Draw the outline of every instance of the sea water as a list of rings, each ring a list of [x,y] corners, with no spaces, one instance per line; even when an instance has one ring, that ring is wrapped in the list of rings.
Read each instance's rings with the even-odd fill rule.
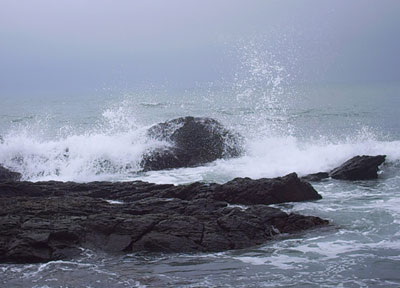
[[[52,180],[85,182],[92,181],[119,181],[142,180],[157,183],[183,184],[198,181],[223,183],[237,177],[277,177],[293,172],[303,175],[332,169],[355,155],[387,155],[387,161],[382,165],[378,180],[349,182],[329,179],[313,185],[324,198],[319,201],[275,205],[285,211],[317,216],[330,220],[330,226],[290,236],[282,235],[263,245],[247,249],[217,253],[169,254],[138,253],[125,255],[104,254],[83,249],[80,257],[67,261],[54,261],[42,264],[0,264],[0,287],[400,287],[400,122],[398,118],[400,103],[400,86],[395,84],[307,85],[287,85],[288,74],[281,66],[273,64],[265,67],[251,61],[245,64],[246,72],[231,83],[220,83],[182,89],[166,87],[113,92],[99,91],[86,94],[63,94],[2,95],[0,110],[0,164],[23,175],[23,180],[34,181]],[[146,137],[146,129],[155,123],[186,115],[213,117],[245,138],[245,154],[236,159],[223,159],[198,167],[141,173],[140,161],[144,151],[164,144]]]

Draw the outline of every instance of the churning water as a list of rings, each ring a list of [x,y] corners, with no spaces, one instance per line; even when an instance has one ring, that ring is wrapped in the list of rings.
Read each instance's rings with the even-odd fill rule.
[[[233,83],[197,87],[186,90],[172,89],[122,93],[116,96],[102,93],[80,97],[68,95],[5,97],[0,108],[0,164],[21,173],[24,179],[31,181],[51,180],[84,182],[98,180],[120,181],[141,180],[159,183],[187,183],[198,181],[223,183],[235,177],[274,177],[296,172],[300,175],[332,169],[352,156],[386,154],[387,158],[378,180],[352,182],[329,180],[312,184],[323,197],[320,201],[277,205],[282,209],[329,219],[332,225],[293,236],[282,235],[273,241],[251,249],[208,254],[159,254],[105,255],[83,250],[81,257],[70,261],[56,261],[43,264],[22,265],[0,264],[0,286],[5,287],[400,287],[400,122],[397,117],[400,104],[400,87],[393,85],[369,86],[289,86],[290,74],[269,55],[261,55],[245,49],[241,68]],[[154,123],[185,115],[213,117],[244,136],[246,154],[240,158],[218,160],[205,166],[164,171],[140,172],[140,160],[145,150],[164,144],[145,137],[145,130]]]

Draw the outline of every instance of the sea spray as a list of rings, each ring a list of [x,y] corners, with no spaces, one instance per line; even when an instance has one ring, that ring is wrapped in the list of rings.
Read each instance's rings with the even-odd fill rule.
[[[74,134],[49,140],[39,134],[29,131],[29,126],[22,130],[10,132],[4,136],[4,141],[0,146],[0,163],[22,174],[25,180],[38,181],[38,180],[85,181],[110,179],[119,180],[123,177],[139,170],[139,163],[145,150],[163,145],[160,141],[149,139],[145,136],[146,127],[137,128],[124,114],[123,105],[116,110],[107,109],[103,114],[104,118],[103,126],[97,124],[95,129],[82,134]]]
[[[43,116],[39,113],[26,117],[21,122],[10,122],[6,128],[2,127],[2,139],[0,143],[0,164],[23,174],[23,179],[32,181],[51,180],[86,182],[96,180],[144,180],[159,183],[188,183],[196,181],[224,182],[236,177],[274,177],[293,172],[303,175],[332,169],[355,155],[366,154],[372,155],[387,154],[387,163],[396,163],[400,160],[399,141],[395,136],[385,137],[386,129],[396,129],[393,117],[397,101],[391,94],[384,99],[379,89],[369,91],[366,99],[364,90],[337,88],[334,95],[331,90],[316,89],[313,95],[294,92],[295,87],[292,81],[293,69],[276,51],[255,41],[238,44],[235,55],[238,65],[232,81],[225,82],[223,88],[210,85],[189,90],[133,92],[122,95],[111,101],[107,96],[102,105],[93,105],[93,98],[71,101],[51,113],[52,103],[46,103],[44,110],[51,111]],[[229,128],[238,131],[246,140],[244,156],[233,159],[223,159],[198,167],[141,173],[140,162],[144,152],[166,144],[146,137],[147,128],[156,123],[187,115],[213,117]],[[380,103],[389,102],[383,111],[370,103]],[[325,107],[321,97],[329,100]],[[81,111],[85,107],[85,114]]]

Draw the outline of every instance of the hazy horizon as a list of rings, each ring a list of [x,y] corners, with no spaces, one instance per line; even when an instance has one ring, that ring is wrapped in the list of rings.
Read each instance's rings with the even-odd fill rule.
[[[400,26],[400,2],[395,0],[377,1],[319,1],[315,0],[287,1],[187,1],[59,1],[5,1],[0,3],[0,97],[27,93],[68,92],[90,91],[112,88],[117,89],[169,84],[173,86],[189,87],[204,83],[216,83],[233,80],[235,68],[240,64],[241,49],[246,45],[255,45],[258,50],[267,52],[293,75],[293,82],[318,84],[335,83],[397,83],[400,79],[400,40],[399,36]]]

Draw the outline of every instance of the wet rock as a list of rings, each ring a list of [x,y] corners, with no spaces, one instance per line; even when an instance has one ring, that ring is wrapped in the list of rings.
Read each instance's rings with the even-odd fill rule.
[[[315,182],[320,181],[324,179],[329,178],[329,173],[325,172],[319,172],[317,173],[309,174],[305,176],[304,176],[300,178],[306,181],[313,181]]]
[[[22,175],[20,173],[11,171],[8,169],[7,169],[0,165],[0,181],[18,181],[20,180]]]
[[[212,184],[194,183],[190,185],[158,185],[139,181],[119,183],[95,182],[82,184],[69,182],[0,182],[0,262],[29,263],[71,258],[78,254],[82,247],[114,253],[140,251],[171,252],[218,251],[243,248],[264,243],[278,233],[293,233],[329,223],[317,217],[288,214],[280,210],[262,204],[278,203],[288,201],[301,201],[321,198],[311,185],[297,178],[296,174],[290,174],[284,177],[254,180],[247,178],[233,180],[225,184]],[[249,205],[237,207],[237,203]]]
[[[350,180],[365,180],[374,179],[378,178],[377,170],[379,170],[379,166],[384,162],[386,157],[385,155],[371,156],[356,156],[347,161],[340,166],[332,170],[329,174],[329,176],[335,179]]]
[[[147,133],[150,138],[165,141],[171,145],[151,151],[145,154],[141,163],[144,171],[153,170],[159,170],[184,167],[192,167],[217,160],[221,158],[237,157],[242,153],[241,142],[241,137],[237,134],[225,128],[217,121],[211,118],[191,117],[188,116],[179,118],[155,125],[150,128]]]
[[[321,172],[310,174],[300,178],[306,181],[320,181],[330,177],[335,179],[348,180],[363,180],[376,179],[378,176],[379,166],[385,161],[386,155],[370,156],[362,155],[364,156],[356,156],[347,161],[340,166],[336,168],[329,172]]]
[[[270,179],[266,178],[255,180],[248,178],[237,178],[215,189],[213,198],[217,200],[223,200],[230,203],[250,205],[259,204],[274,204],[288,202],[297,202],[302,201],[317,200],[322,198],[317,192],[309,183],[298,178],[296,173],[292,173],[282,177],[274,178]]]

